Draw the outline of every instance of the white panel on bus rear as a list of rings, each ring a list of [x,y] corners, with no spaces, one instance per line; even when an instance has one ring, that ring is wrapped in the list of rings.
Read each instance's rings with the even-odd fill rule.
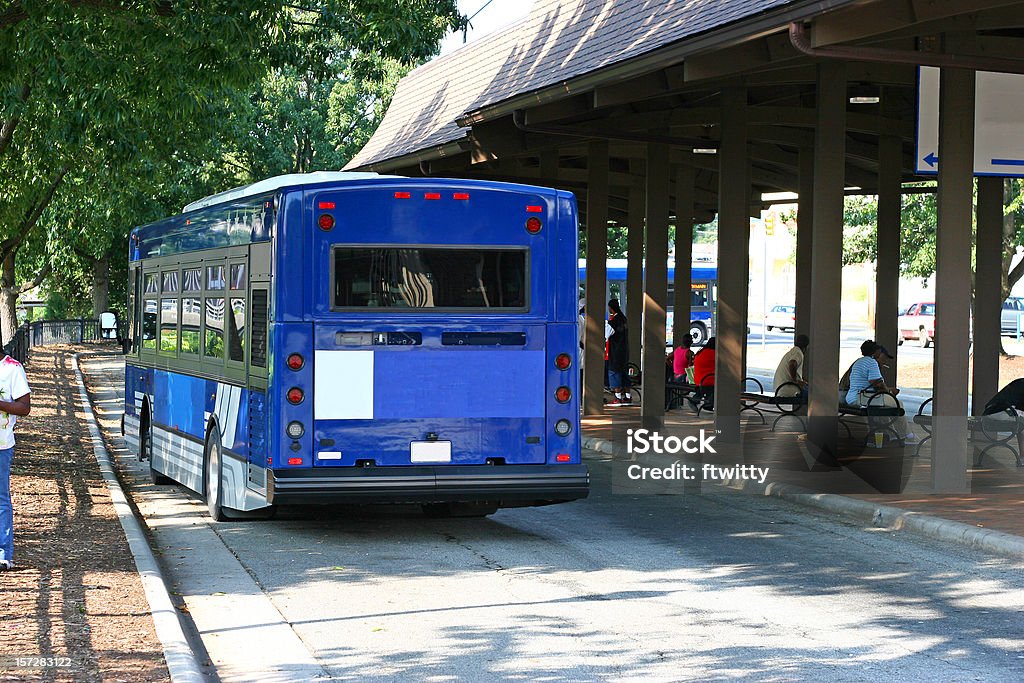
[[[373,351],[348,351],[316,350],[315,355],[314,392],[314,420],[341,419],[373,419],[374,379]]]

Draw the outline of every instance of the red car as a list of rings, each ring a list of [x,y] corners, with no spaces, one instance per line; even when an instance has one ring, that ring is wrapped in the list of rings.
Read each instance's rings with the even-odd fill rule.
[[[913,304],[899,316],[898,321],[899,345],[909,339],[916,340],[921,347],[926,348],[930,346],[934,340],[935,330],[935,302],[922,302]]]

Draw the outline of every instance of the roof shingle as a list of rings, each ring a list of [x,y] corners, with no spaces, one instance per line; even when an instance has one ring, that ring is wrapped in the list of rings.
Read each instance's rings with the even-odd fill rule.
[[[387,113],[370,141],[348,164],[345,169],[357,169],[465,138],[468,131],[454,122],[463,113],[534,91],[644,54],[674,42],[689,38],[797,1],[788,0],[537,0],[528,18],[418,68],[401,80]]]

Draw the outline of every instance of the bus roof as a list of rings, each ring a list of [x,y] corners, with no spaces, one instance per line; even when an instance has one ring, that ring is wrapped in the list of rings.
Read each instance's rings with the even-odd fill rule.
[[[388,178],[398,176],[382,176],[376,173],[368,172],[316,171],[318,172],[286,174],[272,177],[248,185],[235,188],[209,196],[186,205],[182,210],[183,213],[242,198],[268,193],[285,186],[299,186],[335,182]]]

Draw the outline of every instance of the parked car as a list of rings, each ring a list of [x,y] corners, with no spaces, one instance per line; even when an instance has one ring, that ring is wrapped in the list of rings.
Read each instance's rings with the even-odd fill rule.
[[[935,302],[920,302],[912,305],[898,317],[898,323],[899,345],[906,340],[917,340],[920,347],[927,348],[933,343],[935,332]]]
[[[784,331],[795,331],[795,306],[789,305],[775,305],[765,316],[765,324],[767,331],[777,328]]]
[[[1003,302],[1001,314],[1001,335],[1007,335],[1016,336],[1018,329],[1018,316],[1024,316],[1024,299],[1017,297],[1009,297]],[[1024,318],[1021,321],[1021,328],[1024,329]]]

